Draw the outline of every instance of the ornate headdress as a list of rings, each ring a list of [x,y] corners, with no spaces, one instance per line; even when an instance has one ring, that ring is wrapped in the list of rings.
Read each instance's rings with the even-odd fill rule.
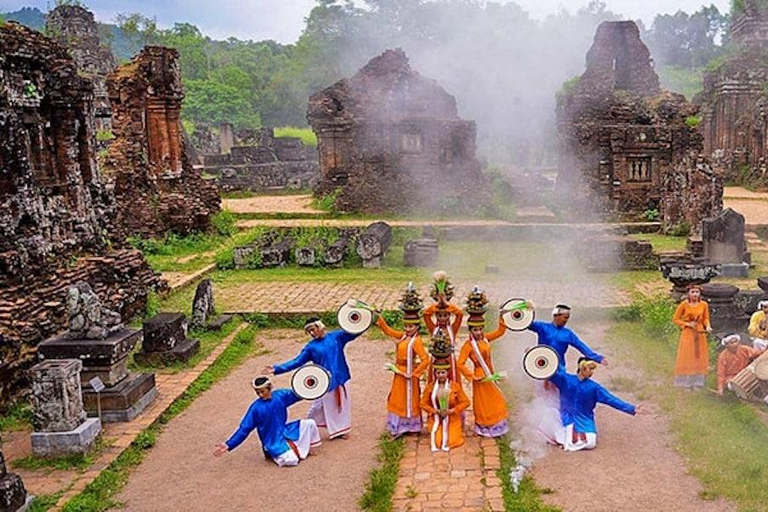
[[[450,282],[448,275],[445,271],[438,271],[433,274],[434,280],[430,291],[430,295],[432,299],[438,302],[438,309],[447,309],[447,301],[450,301],[454,295],[454,289]],[[445,303],[440,299],[444,296]]]
[[[438,329],[432,336],[429,351],[432,356],[437,360],[449,358],[454,353],[448,337],[442,329]]]
[[[421,311],[423,308],[423,302],[418,292],[411,281],[409,283],[403,294],[400,302],[399,309],[403,312],[404,316],[403,320],[404,324],[419,324]]]
[[[469,315],[467,324],[469,327],[484,326],[485,322],[484,315],[488,308],[488,299],[484,291],[477,286],[476,285],[466,298],[466,310]]]

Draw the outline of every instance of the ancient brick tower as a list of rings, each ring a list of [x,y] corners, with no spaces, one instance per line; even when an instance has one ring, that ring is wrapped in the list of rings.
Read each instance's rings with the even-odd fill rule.
[[[180,73],[178,51],[168,48],[148,45],[131,62],[120,67],[108,77],[107,84],[113,115],[112,121],[115,138],[109,149],[105,164],[105,173],[113,185],[118,205],[119,223],[128,233],[154,237],[169,232],[185,233],[207,229],[210,224],[210,216],[219,211],[220,201],[216,185],[203,179],[193,167],[184,150],[180,117],[181,104],[184,96]]]
[[[434,81],[423,77],[411,68],[404,52],[400,49],[387,51],[372,60],[351,78],[342,80],[310,97],[307,119],[318,137],[321,180],[315,191],[321,195],[339,189],[336,207],[346,211],[382,212],[440,207],[444,203],[470,197],[482,184],[480,165],[475,156],[476,127],[474,122],[458,118],[456,100]]]
[[[722,184],[699,159],[697,152],[701,147],[701,137],[693,125],[696,109],[681,95],[662,90],[648,50],[641,40],[635,22],[603,22],[598,28],[593,45],[586,57],[586,71],[580,77],[565,85],[558,98],[558,128],[563,145],[558,180],[558,190],[569,195],[576,215],[596,214],[603,217],[640,218],[645,212],[659,211],[667,229],[685,222],[695,231],[703,218],[720,210],[722,202]],[[696,187],[682,195],[679,185],[689,188]]]
[[[77,73],[76,66],[63,47],[39,33],[8,21],[0,27],[0,181],[0,398],[35,354],[29,347],[61,329],[66,322],[65,303],[67,286],[79,280],[86,280],[110,306],[127,316],[144,309],[148,290],[159,283],[159,277],[149,269],[140,252],[121,248],[122,239],[114,233],[114,201],[104,185],[96,163],[92,82]]]
[[[739,50],[717,62],[705,75],[703,93],[695,100],[701,103],[702,125],[705,152],[710,156],[714,167],[730,180],[758,186],[768,186],[768,173],[765,160],[768,141],[768,91],[765,86],[768,81],[768,59],[764,56],[768,45],[768,9],[763,2],[745,0],[734,7],[731,31],[732,40]]]

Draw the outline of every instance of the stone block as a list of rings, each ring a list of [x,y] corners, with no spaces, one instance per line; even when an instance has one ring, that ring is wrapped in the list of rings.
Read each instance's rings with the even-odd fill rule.
[[[18,475],[9,473],[4,476],[0,477],[0,511],[5,512],[17,512],[27,510],[32,498],[26,494],[26,490],[21,479]]]
[[[170,350],[165,351],[143,352],[139,352],[134,355],[134,358],[137,363],[155,366],[155,365],[168,364],[175,362],[188,362],[199,350],[199,341],[188,339],[177,344]]]
[[[102,419],[105,423],[130,421],[138,415],[157,395],[154,374],[141,374],[131,373],[114,387],[108,388],[101,392],[101,403]],[[91,415],[96,415],[98,410],[96,394],[90,386],[83,386],[83,400],[86,411]]]
[[[80,375],[82,384],[88,384],[91,379],[98,376],[106,386],[114,386],[128,375],[128,369],[129,357],[126,356],[112,365],[108,366],[92,366],[84,367]]]
[[[435,265],[439,254],[438,241],[432,238],[420,238],[409,240],[404,247],[404,265],[416,267],[429,267]]]
[[[31,435],[32,450],[34,455],[44,457],[55,457],[78,453],[86,453],[94,444],[102,428],[99,418],[88,418],[75,429],[69,431],[49,432],[33,432]]]
[[[717,217],[704,219],[702,223],[702,238],[704,246],[704,255],[706,259],[718,263],[741,264],[744,260],[746,251],[745,230],[745,217],[730,208],[725,208]]]
[[[144,322],[143,327],[143,333],[142,352],[163,352],[172,350],[178,344],[186,340],[188,330],[186,317],[181,313],[162,313]]]
[[[219,330],[227,323],[233,319],[234,315],[228,314],[222,314],[215,318],[214,320],[210,321],[207,327],[207,330]]]
[[[748,263],[722,263],[720,266],[720,277],[740,278],[744,278],[748,277],[749,265]]]
[[[33,408],[33,422],[36,431],[47,432],[70,431],[78,427],[85,419],[86,415],[84,410],[81,391],[80,374],[82,363],[76,359],[47,360],[34,366],[30,371],[32,378],[32,389],[31,400]]]
[[[141,339],[141,330],[126,328],[111,334],[103,340],[79,340],[67,339],[64,335],[55,337],[40,344],[38,351],[42,359],[81,359],[85,368],[110,366],[125,358]]]

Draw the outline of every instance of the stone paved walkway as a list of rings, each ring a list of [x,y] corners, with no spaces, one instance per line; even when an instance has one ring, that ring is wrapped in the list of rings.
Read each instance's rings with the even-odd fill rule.
[[[496,473],[500,466],[499,450],[495,440],[473,436],[471,432],[474,420],[471,413],[466,417],[465,440],[464,445],[447,453],[431,453],[429,434],[407,437],[404,456],[400,465],[400,472],[393,502],[393,511],[398,512],[481,511],[504,511],[501,482]]]
[[[404,285],[386,284],[350,284],[331,282],[296,283],[290,282],[250,282],[245,283],[221,285],[214,282],[214,291],[218,306],[227,312],[248,313],[252,312],[271,313],[304,313],[334,311],[351,297],[383,309],[396,309]],[[578,308],[601,308],[625,305],[632,301],[627,295],[608,286],[585,280],[565,283],[554,279],[548,282],[516,279],[510,284],[494,282],[469,282],[456,284],[456,297],[464,297],[476,283],[486,290],[493,301],[499,302],[509,298],[517,297],[529,299],[542,306],[551,306],[558,302],[567,302]],[[428,297],[429,285],[420,288],[421,296]]]
[[[51,510],[58,511],[72,498],[81,492],[129,446],[140,432],[154,422],[188,387],[202,372],[208,369],[234,338],[247,324],[243,323],[228,336],[202,361],[195,368],[173,374],[156,374],[156,384],[159,396],[133,421],[125,423],[109,423],[104,425],[102,436],[105,447],[101,451],[91,467],[82,473],[66,472],[67,479],[60,479],[56,472],[50,473],[44,470],[38,471],[14,469],[22,478],[27,489],[31,494],[52,493],[60,489],[68,489]],[[15,457],[23,457],[31,453],[31,445],[26,453],[17,453]],[[30,434],[25,432],[24,436],[28,440]],[[56,488],[51,488],[52,480]]]

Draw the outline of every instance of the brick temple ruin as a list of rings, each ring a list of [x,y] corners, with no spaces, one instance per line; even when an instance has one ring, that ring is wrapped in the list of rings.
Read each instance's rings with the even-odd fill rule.
[[[244,190],[259,191],[270,189],[309,189],[314,187],[318,181],[319,169],[316,149],[305,146],[300,138],[288,137],[275,138],[273,128],[264,128],[257,130],[234,130],[230,123],[222,123],[218,129],[218,138],[207,125],[195,130],[196,139],[202,148],[212,152],[201,155],[203,172],[217,177],[217,184],[220,189],[226,191]]]
[[[585,74],[566,85],[558,98],[558,127],[566,155],[561,160],[558,179],[558,191],[570,194],[577,210],[603,217],[640,218],[645,212],[659,211],[665,232],[686,225],[695,236],[700,230],[701,220],[718,214],[722,208],[722,180],[701,156],[702,138],[695,126],[696,108],[681,95],[662,90],[648,50],[641,39],[635,22],[603,22],[598,28],[593,45],[587,54]]]
[[[78,281],[87,281],[102,298],[125,318],[144,310],[148,290],[160,285],[159,276],[150,269],[139,251],[123,248],[122,239],[114,234],[115,203],[104,184],[95,160],[95,137],[92,82],[78,73],[76,66],[63,47],[39,33],[10,21],[0,27],[0,155],[0,399],[17,384],[20,373],[35,357],[34,348],[39,341],[61,330],[66,322],[66,297],[68,287]]]
[[[705,72],[703,91],[696,99],[701,105],[704,148],[717,170],[723,173],[728,180],[756,186],[768,186],[768,169],[765,158],[768,147],[768,94],[765,87],[768,82],[768,60],[765,53],[768,46],[768,8],[761,2],[745,0],[740,9],[734,8],[731,31],[732,43],[737,50],[728,55],[714,67]]]
[[[118,206],[118,223],[129,232],[146,236],[159,236],[168,232],[185,233],[206,230],[210,225],[210,217],[220,210],[220,199],[215,184],[203,179],[192,163],[184,148],[180,115],[181,105],[184,95],[181,79],[178,52],[173,49],[148,45],[131,62],[120,67],[107,77],[107,86],[113,114],[112,123],[115,138],[105,159],[105,175],[113,184]]]
[[[116,63],[111,51],[108,47],[103,45],[100,39],[96,22],[92,13],[79,5],[59,5],[48,13],[46,17],[46,33],[62,46],[67,48],[80,73],[88,78],[93,82],[94,92],[94,110],[96,118],[96,126],[98,130],[109,130],[111,125],[111,110],[106,85],[106,76],[115,69]]]
[[[323,195],[339,190],[335,206],[342,211],[374,212],[460,207],[462,201],[475,202],[473,208],[484,201],[475,192],[483,187],[481,166],[476,157],[476,124],[458,117],[456,100],[434,81],[423,77],[410,67],[408,58],[401,49],[387,51],[372,60],[351,78],[342,80],[309,98],[308,121],[317,136],[320,165],[320,181],[315,190],[316,194]]]

